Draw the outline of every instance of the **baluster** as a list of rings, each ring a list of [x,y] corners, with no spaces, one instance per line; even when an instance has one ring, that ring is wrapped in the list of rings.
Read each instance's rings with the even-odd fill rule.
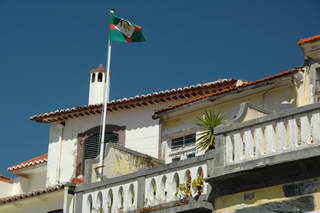
[[[312,138],[313,144],[315,144],[319,145],[320,143],[320,111],[318,110],[312,112],[311,120]]]
[[[266,153],[269,154],[273,152],[275,152],[275,134],[274,130],[273,123],[270,123],[266,125],[265,132],[265,137],[266,149]]]
[[[298,147],[299,138],[298,127],[295,116],[288,119],[288,133],[289,137],[288,144],[288,149],[291,150],[296,148],[297,147]]]
[[[236,132],[234,135],[235,154],[235,162],[242,161],[243,159],[243,141],[242,136],[240,132]]]
[[[228,135],[226,137],[226,161],[227,163],[231,163],[234,159],[233,160],[234,153],[234,149],[232,141],[232,136]]]
[[[245,159],[247,160],[252,158],[253,157],[254,147],[254,142],[251,130],[250,129],[246,129],[248,130],[245,130],[244,135],[245,154]]]
[[[277,150],[281,151],[286,150],[287,132],[285,125],[285,122],[283,120],[279,120],[278,122],[277,120],[276,127],[276,133],[278,148]]]
[[[258,157],[263,155],[264,153],[263,145],[264,143],[264,138],[263,131],[261,126],[259,126],[255,128],[254,133],[254,137],[256,148],[255,152],[257,153],[255,155]]]
[[[305,113],[307,114],[303,114],[300,118],[301,127],[301,146],[306,145],[310,143],[312,139],[311,138],[311,127],[308,113]]]

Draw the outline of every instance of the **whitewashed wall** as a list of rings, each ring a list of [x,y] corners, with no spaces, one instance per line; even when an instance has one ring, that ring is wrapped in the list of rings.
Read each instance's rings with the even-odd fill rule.
[[[47,213],[47,212],[59,209],[63,209],[63,189],[62,191],[49,194],[45,195],[42,195],[40,200],[40,197],[35,197],[30,199],[26,199],[19,201],[14,202],[14,205],[10,204],[2,205],[0,205],[0,213]]]
[[[46,171],[42,171],[42,172],[35,173],[31,175],[27,178],[19,177],[13,178],[11,183],[0,182],[0,198],[3,197],[26,193],[37,190],[46,188]]]
[[[50,133],[48,153],[48,166],[47,185],[54,185],[58,183],[63,183],[69,181],[75,175],[77,144],[77,138],[78,134],[83,132],[100,124],[100,115],[96,115],[66,121],[64,129],[62,130],[57,123],[52,123],[50,129]],[[153,120],[152,117],[155,109],[155,105],[151,107],[138,108],[133,110],[127,110],[116,112],[109,112],[107,116],[107,123],[122,126],[126,126],[125,145],[128,148],[158,158],[159,150],[160,133],[159,120]],[[59,140],[61,134],[63,135],[61,148]],[[161,108],[166,105],[157,105],[156,107]]]
[[[198,155],[204,154],[203,152],[195,150],[195,146],[189,146],[182,148],[175,149],[171,149],[170,145],[172,139],[194,132],[199,133],[196,125],[197,121],[197,118],[201,116],[205,110],[211,110],[217,112],[221,112],[223,115],[225,120],[232,120],[236,118],[239,112],[240,108],[240,104],[244,102],[250,102],[274,111],[278,111],[282,110],[296,107],[296,94],[295,87],[288,85],[288,87],[280,88],[273,88],[259,94],[255,94],[240,98],[232,99],[224,103],[216,105],[214,101],[211,106],[180,116],[166,120],[162,126],[161,143],[161,157],[168,163],[172,162],[172,159],[179,156],[183,159],[186,159],[188,154],[194,152]]]
[[[10,196],[12,191],[13,184],[11,183],[4,182],[0,181],[0,198],[3,197]]]

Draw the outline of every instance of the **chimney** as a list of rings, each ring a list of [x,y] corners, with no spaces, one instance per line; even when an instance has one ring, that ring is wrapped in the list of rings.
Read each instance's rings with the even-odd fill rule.
[[[104,99],[105,88],[106,80],[105,76],[106,72],[104,67],[101,63],[97,68],[90,71],[90,79],[89,94],[89,98],[88,105],[101,104],[103,103]]]

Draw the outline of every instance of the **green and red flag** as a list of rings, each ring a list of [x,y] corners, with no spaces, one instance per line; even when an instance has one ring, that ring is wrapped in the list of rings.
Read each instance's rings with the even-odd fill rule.
[[[141,42],[146,40],[142,32],[142,28],[139,26],[134,24],[127,20],[123,18],[118,17],[112,14],[111,15],[111,24],[109,25],[110,33],[109,32],[110,40],[112,41],[127,42],[125,43],[132,42]]]

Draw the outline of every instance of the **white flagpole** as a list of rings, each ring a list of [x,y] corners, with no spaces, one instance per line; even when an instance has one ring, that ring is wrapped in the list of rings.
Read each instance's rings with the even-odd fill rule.
[[[106,63],[106,71],[105,82],[106,80],[105,89],[105,94],[103,108],[103,119],[102,124],[101,141],[100,146],[99,165],[99,170],[98,175],[99,173],[99,179],[102,180],[103,172],[103,166],[104,150],[105,134],[106,128],[105,130],[106,125],[107,109],[107,105],[109,101],[110,83],[110,73],[111,53],[111,43],[110,36],[108,36],[108,47]],[[114,12],[113,8],[111,11],[110,9],[110,14],[113,14]]]

